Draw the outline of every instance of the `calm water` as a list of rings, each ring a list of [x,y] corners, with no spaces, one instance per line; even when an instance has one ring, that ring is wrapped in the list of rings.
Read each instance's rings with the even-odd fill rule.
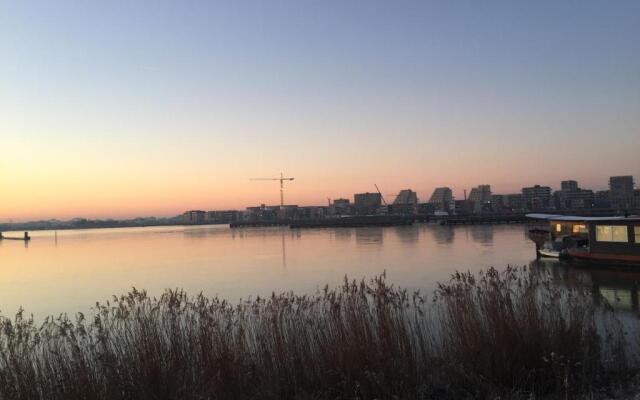
[[[400,286],[412,289],[432,290],[438,281],[446,281],[455,270],[476,271],[490,266],[529,265],[535,257],[534,246],[527,238],[525,225],[472,226],[444,227],[427,223],[408,227],[296,230],[285,228],[263,228],[231,230],[226,226],[164,227],[58,231],[57,237],[53,231],[34,232],[28,245],[18,241],[0,241],[0,309],[4,315],[13,313],[21,306],[38,317],[65,312],[85,311],[97,301],[109,299],[111,295],[125,293],[133,286],[146,289],[152,294],[159,294],[166,288],[183,288],[193,294],[219,295],[232,301],[257,295],[268,295],[273,291],[313,292],[327,284],[334,286],[340,283],[346,275],[352,278],[372,277],[386,271],[388,280]],[[585,272],[568,270],[547,263],[539,266],[548,269],[561,281],[570,280]],[[637,278],[637,273],[630,277],[622,277],[622,282],[630,282]],[[589,285],[590,272],[585,279]]]

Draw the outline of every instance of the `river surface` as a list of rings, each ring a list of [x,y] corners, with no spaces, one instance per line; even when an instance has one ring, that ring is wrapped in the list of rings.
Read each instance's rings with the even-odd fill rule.
[[[38,318],[61,313],[87,312],[91,306],[137,287],[157,296],[166,288],[182,288],[191,294],[218,295],[231,301],[285,291],[312,293],[326,285],[337,286],[347,276],[351,279],[371,278],[386,271],[388,281],[404,288],[432,291],[439,282],[447,281],[456,270],[474,272],[493,266],[498,267],[532,265],[546,270],[562,282],[577,281],[611,296],[623,297],[630,309],[638,306],[635,282],[640,281],[640,274],[633,272],[596,271],[600,277],[592,270],[578,270],[548,262],[536,263],[534,245],[528,238],[526,225],[441,226],[432,224],[417,224],[413,226],[293,230],[286,228],[255,228],[231,229],[226,225],[103,229],[32,232],[32,242],[0,241],[0,313],[10,316],[21,307]]]

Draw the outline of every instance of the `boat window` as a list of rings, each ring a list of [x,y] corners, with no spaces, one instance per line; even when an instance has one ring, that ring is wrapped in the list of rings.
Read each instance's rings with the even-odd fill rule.
[[[556,232],[561,232],[562,230],[562,225],[559,223],[557,223],[556,226]]]
[[[574,233],[588,233],[586,225],[582,224],[575,224],[574,226],[573,224],[572,231]]]
[[[635,227],[634,225],[634,230],[635,242],[636,244],[640,244],[640,225],[636,225]]]
[[[596,240],[600,242],[628,242],[628,237],[627,226],[605,225],[596,225]]]

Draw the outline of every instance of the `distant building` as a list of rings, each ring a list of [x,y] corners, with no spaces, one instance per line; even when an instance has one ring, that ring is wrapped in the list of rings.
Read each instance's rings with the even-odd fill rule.
[[[566,191],[577,191],[578,189],[578,185],[577,181],[573,180],[564,180],[566,181],[561,181],[561,190]]]
[[[267,206],[263,204],[259,206],[247,207],[244,213],[243,218],[248,221],[270,221],[278,219],[278,214],[281,206]]]
[[[392,205],[390,211],[394,214],[414,214],[417,212],[417,208],[418,200],[417,193],[409,189],[401,190],[395,199]]]
[[[191,210],[184,213],[183,214],[183,223],[186,224],[200,224],[205,223],[206,215],[205,211],[195,210]]]
[[[341,198],[339,199],[334,199],[333,201],[333,205],[337,207],[349,207],[351,204],[349,199],[345,199]]]
[[[603,209],[607,209],[611,208],[610,195],[608,190],[605,190],[601,191],[597,191],[594,195],[594,207],[597,208]]]
[[[329,208],[329,213],[333,215],[352,215],[352,206],[349,199],[345,199],[339,198],[341,199],[334,199],[333,202]]]
[[[443,210],[438,208],[437,203],[433,203],[429,202],[427,203],[422,203],[418,204],[417,209],[417,213],[423,215],[432,215],[436,213],[436,211],[441,212],[447,211],[448,213],[448,210]]]
[[[329,207],[323,206],[306,206],[298,208],[296,218],[307,219],[317,219],[324,218],[328,213]]]
[[[417,193],[409,189],[401,190],[396,198],[393,203],[393,205],[416,205],[418,202]]]
[[[241,219],[241,212],[236,210],[225,210],[221,211],[210,211],[206,212],[205,221],[208,223],[228,223],[235,222]]]
[[[640,189],[636,189],[634,192],[634,209],[639,210],[640,210]]]
[[[371,193],[368,192],[364,193],[354,194],[354,205],[357,207],[377,207],[381,206],[382,202],[382,197],[380,193]]]
[[[509,194],[505,195],[504,200],[505,206],[512,211],[521,211],[525,209],[524,197],[520,192],[515,194]]]
[[[429,203],[434,205],[435,210],[442,211],[449,211],[453,204],[453,197],[452,190],[448,187],[439,187],[434,190],[429,200]]]
[[[278,207],[278,210],[277,215],[279,219],[293,219],[297,217],[298,215],[299,209],[298,205],[283,205],[285,206]]]
[[[522,192],[524,203],[526,209],[532,211],[549,209],[551,205],[551,188],[547,186],[534,185],[533,187],[522,188]]]
[[[486,211],[490,211],[492,195],[490,185],[484,184],[472,189],[467,200],[473,203],[474,211],[479,212]]]
[[[474,209],[474,203],[468,200],[454,200],[454,213],[457,215],[469,215],[473,213]]]
[[[368,214],[375,214],[378,209],[382,204],[382,197],[380,193],[368,193],[360,193],[354,195],[354,205],[357,213],[361,215]]]
[[[609,192],[611,207],[618,209],[628,209],[633,206],[634,198],[634,181],[632,176],[611,176],[609,182]]]
[[[593,191],[579,188],[577,181],[571,180],[561,181],[561,190],[554,192],[553,195],[555,208],[560,210],[573,209],[585,209],[592,208],[595,200]]]
[[[572,192],[567,193],[565,202],[565,206],[570,209],[587,209],[593,207],[595,198],[593,190],[583,189],[579,189]]]
[[[491,199],[491,207],[492,211],[496,212],[500,212],[509,211],[506,201],[506,195],[500,194],[492,194]]]

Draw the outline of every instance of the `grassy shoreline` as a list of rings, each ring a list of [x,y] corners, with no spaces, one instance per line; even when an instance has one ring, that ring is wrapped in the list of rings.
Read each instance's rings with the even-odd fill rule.
[[[64,316],[37,325],[20,311],[14,318],[0,317],[0,399],[381,399],[583,397],[597,398],[604,389],[621,386],[636,372],[637,361],[629,350],[640,331],[626,332],[612,308],[594,306],[592,294],[580,289],[555,287],[548,277],[528,269],[508,268],[502,272],[492,269],[478,274],[458,273],[431,295],[411,293],[388,284],[383,276],[360,282],[346,280],[340,287],[308,296],[286,293],[235,304],[202,295],[191,297],[181,290],[168,290],[158,298],[149,297],[145,291],[136,290],[96,306],[90,318],[80,313],[72,320]]]

